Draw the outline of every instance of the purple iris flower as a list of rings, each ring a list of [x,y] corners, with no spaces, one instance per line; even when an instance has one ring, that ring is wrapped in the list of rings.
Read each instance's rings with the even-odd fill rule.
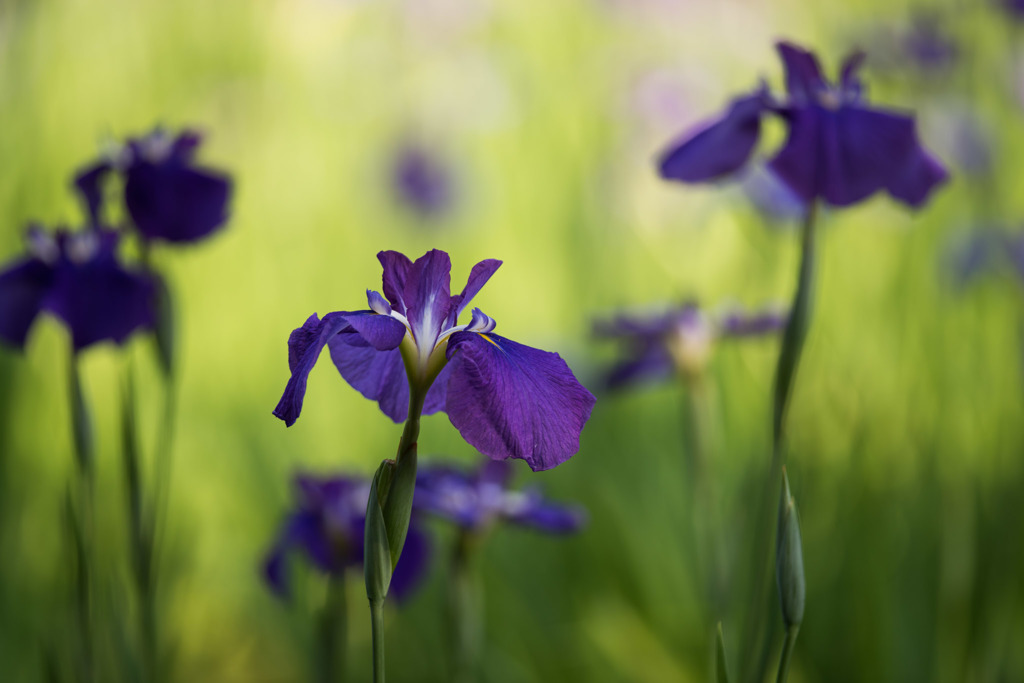
[[[75,184],[95,225],[99,223],[104,198],[103,184],[111,172],[118,172],[124,179],[124,203],[132,222],[142,237],[148,240],[162,240],[170,242],[192,242],[206,237],[224,224],[227,218],[227,206],[232,190],[231,180],[222,173],[197,166],[194,161],[195,154],[202,140],[196,132],[186,131],[174,138],[160,128],[144,137],[130,139],[115,159],[103,159],[92,164],[76,176]]]
[[[833,206],[849,206],[881,190],[913,207],[921,206],[933,189],[947,179],[946,171],[918,142],[913,116],[868,107],[863,96],[864,88],[857,74],[864,55],[856,52],[844,62],[838,85],[827,83],[813,54],[785,41],[776,45],[785,67],[788,100],[776,101],[765,85],[752,94],[735,99],[723,116],[669,148],[658,161],[663,178],[690,183],[715,181],[738,171],[747,164],[759,139],[763,115],[777,114],[788,126],[788,139],[767,166],[804,201],[822,200]]]
[[[46,311],[62,320],[70,332],[75,352],[104,339],[122,343],[138,328],[152,327],[155,319],[155,281],[146,274],[123,267],[115,256],[119,234],[109,230],[91,230],[72,232],[61,229],[51,234],[33,226],[27,233],[28,254],[8,265],[0,274],[0,340],[22,349],[31,325],[40,312]]]
[[[730,308],[711,317],[694,303],[687,304],[651,315],[622,314],[610,320],[597,322],[594,329],[598,336],[621,340],[624,350],[623,358],[612,366],[606,376],[606,386],[614,389],[645,381],[660,380],[680,374],[690,378],[700,373],[706,365],[717,339],[738,338],[766,335],[781,330],[786,324],[787,316],[777,309],[766,309],[750,313]]]
[[[456,320],[501,264],[499,260],[488,259],[475,265],[461,294],[450,293],[450,258],[444,251],[432,250],[414,262],[396,251],[382,251],[377,256],[383,267],[383,295],[368,290],[369,310],[327,313],[321,320],[315,313],[289,337],[289,366],[292,374],[274,413],[290,427],[299,416],[309,374],[324,346],[329,346],[332,359],[343,378],[362,395],[379,403],[381,410],[397,423],[409,416],[410,382],[423,397],[422,415],[444,411],[466,441],[493,459],[522,458],[535,470],[548,469],[562,463],[578,451],[581,432],[596,399],[581,385],[559,355],[520,344],[493,333],[496,322],[476,307],[467,323],[459,324]]]
[[[1024,0],[1001,0],[1001,3],[1005,10],[1018,20],[1024,20]]]
[[[552,533],[572,533],[580,530],[586,521],[585,511],[580,507],[553,503],[546,500],[538,489],[511,490],[510,485],[513,472],[509,462],[487,460],[474,473],[450,466],[432,466],[422,468],[418,473],[414,501],[414,509],[439,516],[449,520],[468,531],[481,532],[498,522],[508,522]]]
[[[363,562],[365,514],[370,487],[367,481],[349,477],[333,477],[321,478],[300,474],[295,479],[298,506],[287,518],[263,565],[264,576],[274,592],[283,597],[289,594],[285,559],[291,550],[301,550],[316,568],[328,575],[342,577],[348,568],[361,567]],[[403,552],[393,574],[390,595],[401,601],[410,594],[427,574],[431,552],[430,539],[413,517]]]
[[[392,183],[397,199],[423,219],[431,219],[440,216],[450,208],[453,200],[453,192],[452,179],[448,169],[437,156],[421,145],[409,144],[401,148],[395,158],[392,170]]]

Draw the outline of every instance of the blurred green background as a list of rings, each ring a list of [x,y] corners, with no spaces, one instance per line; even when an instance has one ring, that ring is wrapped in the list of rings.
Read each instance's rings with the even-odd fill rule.
[[[81,223],[69,178],[105,141],[145,132],[157,123],[206,131],[203,160],[234,175],[237,188],[229,227],[201,246],[156,253],[178,296],[182,371],[173,486],[161,565],[162,646],[175,681],[295,681],[307,677],[314,614],[324,600],[324,580],[293,563],[300,584],[291,604],[275,599],[260,581],[259,564],[290,503],[294,471],[369,473],[393,452],[401,429],[345,384],[324,358],[311,376],[303,418],[290,430],[270,415],[287,379],[286,339],[310,313],[362,307],[365,288],[379,288],[378,249],[397,249],[414,257],[435,246],[451,253],[456,288],[480,258],[501,258],[505,264],[476,301],[511,339],[561,353],[599,399],[577,456],[549,473],[517,475],[591,511],[588,530],[567,540],[498,528],[483,547],[487,681],[703,681],[708,674],[701,593],[694,588],[683,448],[683,389],[668,382],[615,395],[599,391],[601,369],[615,349],[591,339],[590,322],[619,308],[697,299],[708,304],[786,302],[794,283],[798,245],[790,225],[768,225],[737,187],[689,188],[659,181],[651,161],[667,142],[764,78],[782,88],[773,41],[784,36],[818,51],[830,73],[854,44],[870,49],[908,23],[918,5],[864,0],[830,6],[789,1],[527,0],[178,0],[5,0],[0,5],[0,262],[19,255],[26,222]],[[1019,92],[1024,35],[994,3],[951,2],[927,4],[959,45],[958,61],[940,76],[869,59],[864,73],[874,102],[918,110],[924,142],[950,165],[955,180],[915,215],[880,197],[850,210],[825,212],[817,312],[790,412],[790,478],[802,513],[808,609],[791,672],[791,681],[1024,681],[1023,553],[1022,282],[1006,271],[959,289],[945,271],[950,240],[987,225],[1019,226],[1024,198],[1018,191],[1024,140]],[[72,475],[64,329],[50,318],[35,326],[25,354],[0,348],[0,679],[42,681],[44,653],[73,632],[61,501]],[[729,603],[724,628],[732,666],[738,666],[753,506],[768,464],[770,391],[777,341],[722,344],[712,361],[713,477],[723,518]],[[96,414],[99,449],[100,612],[112,616],[131,611],[118,428],[121,358],[106,345],[84,356],[85,383]],[[446,681],[441,625],[447,532],[438,525],[437,560],[424,590],[387,616],[390,681]],[[451,214],[424,223],[396,204],[388,180],[392,156],[409,136],[429,140],[451,167],[458,194]],[[949,112],[971,113],[992,147],[991,169],[961,174]],[[145,339],[128,344],[139,370],[144,437],[151,451],[161,387]],[[369,679],[369,626],[360,579],[350,581],[352,681]],[[473,462],[477,456],[441,414],[425,420],[420,451]],[[117,636],[97,636],[113,652]]]

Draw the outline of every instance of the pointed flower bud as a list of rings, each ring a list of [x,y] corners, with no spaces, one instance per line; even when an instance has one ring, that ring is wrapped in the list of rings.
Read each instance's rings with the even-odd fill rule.
[[[800,625],[803,619],[805,602],[805,580],[802,555],[802,547],[797,508],[791,493],[785,469],[783,467],[783,486],[778,515],[776,570],[781,609],[784,621],[787,629]]]

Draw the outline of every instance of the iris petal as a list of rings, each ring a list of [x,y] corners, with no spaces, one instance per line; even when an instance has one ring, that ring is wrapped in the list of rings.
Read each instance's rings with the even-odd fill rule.
[[[108,173],[112,170],[112,166],[109,162],[101,161],[94,164],[77,174],[74,180],[75,187],[82,197],[85,203],[87,211],[91,221],[91,225],[96,226],[100,224],[99,217],[103,199],[102,185]]]
[[[458,332],[450,337],[447,352],[451,374],[448,384],[446,408],[450,420],[468,442],[484,454],[496,459],[523,458],[534,471],[549,469],[565,461],[579,450],[580,433],[589,416],[595,400],[592,394],[581,386],[559,355],[532,348],[494,334],[482,335],[470,332]]]
[[[455,324],[454,318],[463,311],[502,264],[502,261],[495,259],[486,259],[474,265],[468,278],[467,283],[461,294],[452,297],[452,307],[454,311],[453,319],[448,322],[450,326]]]
[[[125,202],[134,224],[145,237],[173,242],[190,242],[206,236],[222,225],[227,220],[227,204],[231,191],[231,182],[222,175],[192,168],[172,161],[157,164],[139,159],[128,168],[125,186]]]
[[[667,150],[659,159],[659,171],[663,178],[692,183],[714,181],[737,171],[743,167],[749,158],[759,138],[761,115],[765,109],[764,94],[760,93],[734,100],[725,115],[693,134],[686,135],[683,141]]]
[[[407,317],[418,347],[422,349],[432,350],[448,318],[451,301],[450,290],[450,281],[451,261],[447,253],[436,249],[428,252],[413,263],[406,281],[403,298],[407,306]]]
[[[516,523],[550,533],[573,533],[581,529],[586,522],[587,517],[583,509],[576,506],[561,505],[545,501],[539,493],[532,492],[527,494],[530,502],[519,512],[509,516],[509,520]]]
[[[918,144],[914,148],[908,155],[907,161],[902,165],[900,173],[890,180],[886,188],[892,196],[915,208],[923,204],[934,189],[947,181],[949,177],[948,173],[941,163]]]
[[[396,320],[388,316],[380,316],[368,311],[328,313],[321,321],[314,313],[301,327],[294,330],[289,339],[289,366],[292,374],[273,414],[290,426],[295,422],[300,414],[308,377],[324,346],[331,342],[366,353],[379,353],[378,349],[390,348],[398,355],[397,347],[406,333],[404,326]]]
[[[23,347],[30,326],[41,309],[45,297],[54,279],[54,269],[35,258],[19,261],[0,274],[0,339],[19,348]]]
[[[397,251],[381,251],[376,255],[382,267],[382,288],[385,296],[393,308],[403,315],[407,314],[407,306],[404,298],[405,285],[412,263],[409,258]]]
[[[794,44],[782,41],[776,44],[776,48],[784,65],[786,85],[789,96],[794,102],[803,103],[813,101],[818,93],[825,88],[826,84],[819,65],[814,54]]]

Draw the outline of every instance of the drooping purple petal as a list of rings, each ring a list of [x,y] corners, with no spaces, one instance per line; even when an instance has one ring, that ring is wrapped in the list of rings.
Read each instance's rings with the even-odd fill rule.
[[[613,365],[605,375],[605,385],[610,389],[617,389],[637,383],[666,379],[673,376],[675,372],[675,362],[670,352],[662,342],[658,341],[637,348],[628,354],[626,358]]]
[[[231,184],[227,177],[211,171],[197,169],[169,160],[156,163],[137,157],[127,170],[125,189],[125,202],[133,223],[146,239],[160,239],[172,242],[190,242],[205,237],[224,224],[227,218],[227,205],[231,190]]]
[[[720,335],[730,337],[747,337],[767,334],[781,330],[786,324],[788,317],[782,309],[766,309],[752,313],[735,310],[727,311],[721,316],[719,323]]]
[[[660,173],[663,178],[691,183],[714,181],[738,171],[746,164],[759,138],[761,117],[766,108],[764,91],[734,100],[727,111],[720,119],[704,125],[698,132],[687,134],[681,142],[674,145],[661,155],[658,164]]]
[[[449,255],[441,250],[433,249],[417,259],[410,268],[403,295],[407,308],[407,317],[418,347],[429,352],[434,346],[448,318],[450,307],[450,279],[451,263]]]
[[[17,261],[0,274],[0,339],[13,346],[23,348],[30,326],[42,308],[43,302],[54,280],[55,274],[53,268],[35,257]]]
[[[525,526],[531,527],[548,533],[565,534],[574,533],[580,530],[585,524],[587,520],[586,512],[579,506],[558,504],[546,501],[538,492],[525,492],[526,499],[521,508],[508,516],[509,521]]]
[[[381,251],[376,255],[382,267],[382,288],[385,296],[396,311],[403,315],[407,315],[407,304],[404,298],[405,286],[412,264],[409,258],[397,251]]]
[[[101,225],[100,215],[103,199],[103,183],[113,166],[107,161],[101,161],[93,164],[77,174],[74,179],[74,185],[84,201],[90,220],[90,225],[95,226]]]
[[[915,143],[914,148],[909,152],[906,160],[900,167],[900,172],[890,179],[886,188],[893,197],[902,201],[914,208],[921,206],[927,199],[933,190],[948,181],[949,176],[944,166],[921,146]]]
[[[370,353],[379,353],[378,349],[396,349],[405,333],[405,327],[395,319],[366,311],[329,313],[321,320],[314,313],[301,327],[294,330],[289,339],[289,366],[292,373],[284,392],[273,414],[290,426],[296,421],[301,411],[308,376],[325,345],[333,341],[348,347]]]
[[[339,335],[328,341],[332,360],[343,378],[366,398],[378,402],[382,411],[396,423],[403,423],[408,416],[409,390],[405,366],[398,349],[380,351],[368,346],[355,346],[345,342]],[[422,414],[429,415],[444,409],[449,368],[445,366],[427,393]]]
[[[549,469],[565,461],[579,450],[580,434],[595,402],[593,395],[581,386],[559,355],[532,348],[493,334],[485,335],[469,332],[458,332],[449,339],[447,357],[452,368],[447,390],[446,410],[452,423],[467,441],[481,452],[495,459],[523,458],[534,471]]]
[[[813,101],[826,86],[820,67],[814,54],[789,42],[782,41],[776,44],[776,48],[784,64],[786,88],[792,102],[801,104]]]

